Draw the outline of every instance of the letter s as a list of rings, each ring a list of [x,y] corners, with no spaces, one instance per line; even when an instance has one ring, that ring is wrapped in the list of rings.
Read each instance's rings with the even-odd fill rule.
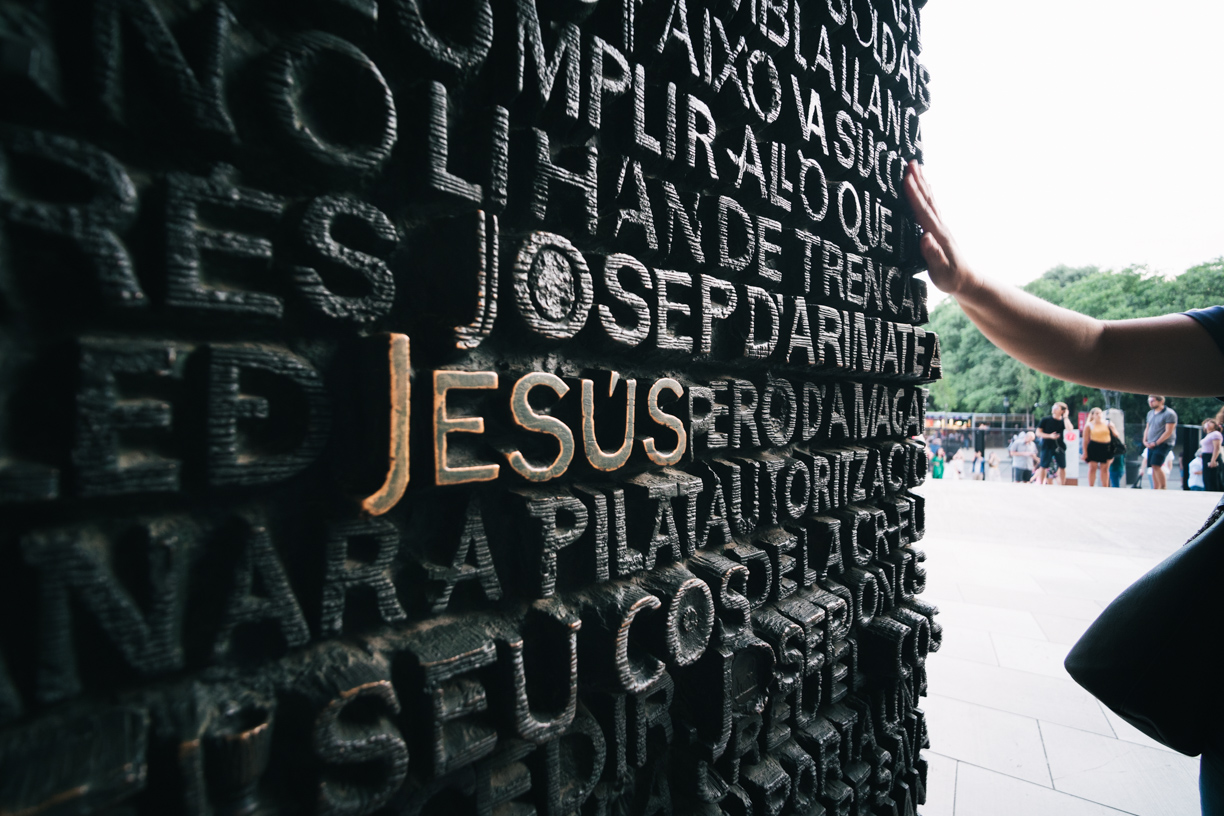
[[[343,691],[326,705],[315,720],[314,747],[317,756],[329,766],[362,766],[360,775],[353,774],[351,767],[332,775],[325,770],[319,784],[318,813],[327,815],[364,816],[384,806],[401,786],[406,776],[409,757],[408,748],[389,716],[400,712],[400,705],[390,682],[383,680],[360,685]]]
[[[530,463],[520,451],[516,450],[508,454],[509,465],[519,474],[530,481],[542,482],[561,476],[569,466],[574,456],[574,440],[572,432],[562,420],[544,413],[538,413],[531,407],[528,396],[533,387],[542,386],[550,388],[561,398],[568,392],[570,388],[562,379],[553,374],[545,372],[533,372],[522,377],[514,385],[511,396],[511,411],[515,423],[526,430],[551,435],[557,439],[559,450],[556,459],[548,466],[537,466]]]

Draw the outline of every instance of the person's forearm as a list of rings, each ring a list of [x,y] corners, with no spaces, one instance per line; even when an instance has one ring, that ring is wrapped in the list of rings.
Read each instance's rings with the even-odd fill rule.
[[[1078,377],[1089,375],[1084,360],[1095,353],[1103,330],[1103,322],[1055,305],[1022,290],[975,274],[967,285],[954,295],[961,308],[986,337],[1008,354],[1027,365],[1059,378],[1082,382]]]
[[[1024,364],[1058,378],[1093,387],[1141,393],[1160,393],[1178,396],[1215,396],[1224,377],[1224,355],[1204,329],[1192,318],[1178,314],[1130,320],[1103,321],[1051,304],[1015,287],[1002,285],[974,274],[970,283],[954,294],[965,313],[990,341]]]

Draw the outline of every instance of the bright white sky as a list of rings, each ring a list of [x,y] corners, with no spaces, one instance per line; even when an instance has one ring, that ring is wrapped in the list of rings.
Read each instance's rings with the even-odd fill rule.
[[[931,72],[932,108],[923,118],[926,165],[939,207],[974,268],[1013,284],[1024,284],[1058,263],[1119,268],[1139,263],[1172,275],[1224,254],[1224,25],[1224,3],[1219,0],[1023,0],[931,0],[923,10],[923,62]]]

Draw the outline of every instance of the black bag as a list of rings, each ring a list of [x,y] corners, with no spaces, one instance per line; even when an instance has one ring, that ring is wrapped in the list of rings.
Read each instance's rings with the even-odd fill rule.
[[[1222,709],[1219,669],[1221,634],[1220,580],[1224,578],[1224,502],[1220,503],[1202,529],[1185,545],[1121,593],[1092,624],[1067,655],[1064,665],[1071,677],[1113,711],[1148,736],[1190,757],[1200,754],[1209,741],[1218,740]]]
[[[1126,450],[1126,444],[1111,430],[1110,432],[1111,440],[1109,444],[1108,454],[1111,459],[1125,454]]]

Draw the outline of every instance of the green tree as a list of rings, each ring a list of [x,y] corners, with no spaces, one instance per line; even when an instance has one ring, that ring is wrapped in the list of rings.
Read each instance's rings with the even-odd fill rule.
[[[1039,404],[1038,413],[1047,409],[1055,401],[1065,401],[1077,412],[1086,396],[1089,405],[1101,405],[1102,395],[1097,389],[1062,381],[1028,368],[999,350],[972,324],[954,300],[948,298],[932,311],[931,328],[940,336],[944,379],[931,386],[931,403],[934,410],[998,412],[1007,397],[1012,410],[1025,411]],[[1153,316],[1224,303],[1224,256],[1191,268],[1176,277],[1164,277],[1139,266],[1116,271],[1087,267],[1057,266],[1023,288],[1052,303],[1104,320]],[[1184,423],[1196,423],[1216,413],[1220,406],[1214,399],[1184,399],[1170,400]],[[1139,422],[1147,409],[1146,395],[1124,395],[1121,403],[1129,422]]]

